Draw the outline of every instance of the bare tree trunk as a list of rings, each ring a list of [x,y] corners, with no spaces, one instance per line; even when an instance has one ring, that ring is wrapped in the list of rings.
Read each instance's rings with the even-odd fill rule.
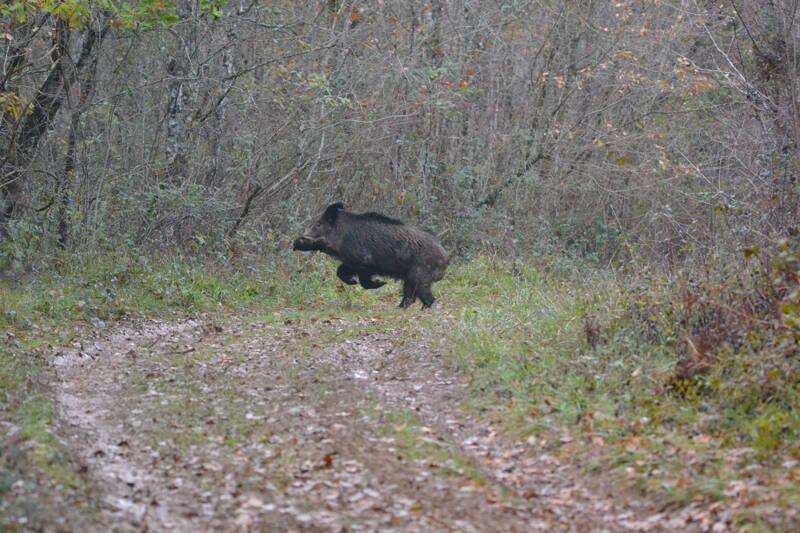
[[[104,20],[103,25],[99,31],[88,27],[78,63],[69,65],[72,71],[65,79],[65,91],[68,95],[75,81],[79,84],[76,106],[72,108],[64,165],[64,171],[58,182],[57,199],[58,203],[57,218],[57,243],[59,248],[66,249],[69,235],[69,221],[68,212],[72,193],[76,164],[76,145],[79,134],[81,119],[88,108],[91,96],[96,85],[97,66],[100,54],[100,44],[104,38],[109,26]]]
[[[172,57],[167,66],[167,73],[173,77],[169,91],[169,101],[167,109],[167,127],[166,150],[168,166],[170,175],[164,176],[176,185],[181,185],[187,176],[188,160],[185,153],[190,114],[187,109],[192,99],[192,90],[186,80],[189,71],[189,67],[183,59]]]

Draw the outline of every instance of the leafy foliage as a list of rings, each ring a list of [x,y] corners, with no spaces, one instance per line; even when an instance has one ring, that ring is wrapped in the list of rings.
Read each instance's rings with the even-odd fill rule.
[[[103,16],[114,15],[115,26],[149,28],[170,26],[179,21],[174,0],[139,0],[131,2],[121,2],[117,0],[47,0],[43,1],[21,0],[14,0],[0,5],[0,16],[8,17],[18,24],[25,24],[29,17],[42,13],[53,15],[67,22],[70,27],[81,27],[100,13]],[[200,1],[200,6],[215,18],[221,16],[221,9],[226,4],[226,0]]]

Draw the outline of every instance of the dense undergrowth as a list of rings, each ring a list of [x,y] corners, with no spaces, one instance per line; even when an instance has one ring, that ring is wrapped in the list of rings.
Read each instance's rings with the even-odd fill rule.
[[[440,299],[431,312],[396,310],[398,285],[371,292],[342,286],[334,277],[334,263],[324,258],[278,254],[256,266],[220,259],[201,261],[185,257],[148,257],[123,251],[97,256],[62,256],[32,274],[0,282],[0,419],[4,434],[0,479],[0,526],[27,514],[56,486],[75,501],[83,501],[81,479],[64,456],[53,431],[58,421],[47,387],[49,345],[69,342],[116,322],[147,316],[174,316],[198,313],[271,315],[280,310],[282,320],[306,320],[326,315],[391,316],[413,336],[434,339],[437,354],[447,357],[472,383],[468,407],[502,424],[511,434],[540,441],[550,452],[581,461],[589,470],[616,472],[671,504],[726,505],[733,509],[736,523],[755,529],[779,527],[800,503],[800,413],[800,291],[798,285],[799,251],[787,242],[773,252],[749,250],[740,263],[668,275],[645,270],[623,275],[597,269],[564,257],[509,260],[483,256],[450,267],[447,277],[433,288]],[[8,499],[13,483],[30,483],[32,497],[25,501]]]

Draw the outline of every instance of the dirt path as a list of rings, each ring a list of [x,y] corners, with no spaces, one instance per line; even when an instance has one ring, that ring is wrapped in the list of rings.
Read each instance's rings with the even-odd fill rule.
[[[542,452],[535,443],[500,438],[494,429],[467,416],[458,408],[465,392],[459,378],[421,345],[403,345],[399,332],[372,327],[369,321],[354,322],[332,319],[304,325],[220,323],[202,320],[178,322],[144,322],[117,328],[60,351],[55,359],[57,400],[66,425],[61,434],[93,484],[101,507],[95,521],[96,531],[618,531],[685,530],[691,509],[666,517],[636,499],[618,496],[618,488],[581,477],[573,468]]]

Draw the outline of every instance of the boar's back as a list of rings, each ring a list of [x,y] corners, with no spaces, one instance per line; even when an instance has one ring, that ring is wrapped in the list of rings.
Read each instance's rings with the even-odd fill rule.
[[[360,269],[371,270],[377,273],[401,279],[414,266],[436,270],[447,263],[447,255],[433,235],[420,229],[384,215],[373,213],[355,214],[342,212],[341,228],[344,232],[340,248],[337,252],[338,257],[346,264]]]

